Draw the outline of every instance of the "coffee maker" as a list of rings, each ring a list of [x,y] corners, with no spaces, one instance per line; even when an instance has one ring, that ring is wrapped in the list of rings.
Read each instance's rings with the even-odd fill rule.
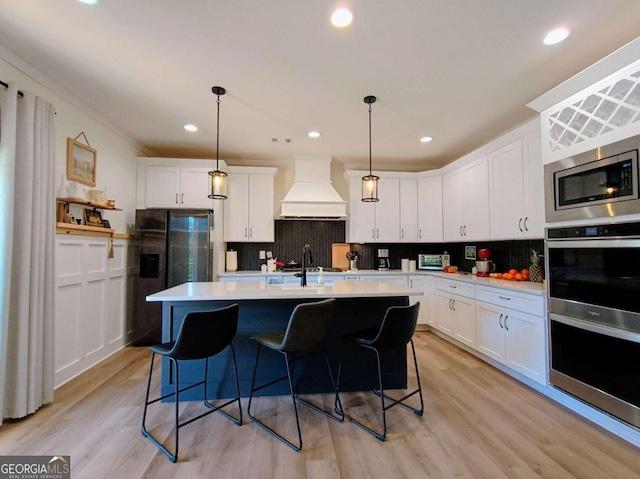
[[[390,269],[389,249],[377,249],[377,269],[382,271],[386,271]]]

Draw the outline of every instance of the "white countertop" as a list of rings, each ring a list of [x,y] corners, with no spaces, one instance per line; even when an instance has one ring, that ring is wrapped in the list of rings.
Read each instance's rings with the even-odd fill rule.
[[[387,271],[371,270],[361,270],[337,272],[324,272],[325,277],[336,276],[377,276],[400,275],[427,275],[451,280],[467,282],[480,286],[484,285],[487,286],[503,288],[509,290],[514,290],[543,296],[546,295],[546,286],[542,283],[537,283],[526,281],[513,281],[484,277],[478,277],[470,273],[445,273],[440,271],[424,270],[420,270],[413,272],[409,272],[396,269]],[[220,276],[228,279],[234,277],[262,277],[275,276],[292,275],[295,273],[289,272],[262,273],[258,271],[221,272]],[[319,273],[307,273],[311,276],[315,277]]]
[[[338,280],[331,286],[310,285],[303,288],[297,285],[268,284],[262,281],[238,282],[233,281],[225,282],[195,282],[185,283],[163,291],[147,296],[147,301],[195,301],[218,300],[245,300],[327,298],[389,297],[394,296],[415,296],[423,294],[406,286],[384,281],[346,281]]]

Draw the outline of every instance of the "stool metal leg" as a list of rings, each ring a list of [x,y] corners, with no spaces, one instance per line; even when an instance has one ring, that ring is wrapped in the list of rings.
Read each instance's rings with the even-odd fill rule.
[[[179,390],[178,386],[179,374],[177,362],[171,358],[169,358],[173,363],[175,371],[174,380],[175,378],[174,392],[153,400],[149,401],[149,396],[155,355],[152,351],[150,370],[147,386],[141,431],[144,437],[150,439],[174,464],[177,460],[178,456],[179,437],[178,432],[180,425],[178,424],[179,408]],[[146,429],[146,415],[148,405],[175,395],[174,424],[175,451],[173,454],[155,437]]]
[[[250,419],[279,440],[298,452],[302,449],[302,436],[297,406],[296,402],[298,401],[316,411],[338,422],[344,421],[344,415],[335,416],[310,402],[295,395],[293,380],[293,367],[296,361],[308,356],[296,358],[293,354],[290,358],[289,353],[281,352],[285,357],[287,375],[269,382],[255,388],[255,381],[261,345],[258,343],[255,366],[252,381],[251,389],[247,411]],[[288,380],[289,386],[296,422],[298,441],[297,445],[290,441],[251,414],[251,409],[253,393],[285,379]],[[341,405],[337,391],[336,383],[335,383],[326,351],[324,351],[325,359],[333,387],[336,392],[335,400],[341,411]]]
[[[242,425],[242,413],[239,392],[239,387],[235,357],[232,350],[236,383],[237,397],[230,400],[223,404],[216,406],[209,402],[207,398],[207,386],[208,366],[209,358],[205,359],[205,367],[204,380],[181,389],[179,387],[179,361],[173,358],[168,357],[175,371],[174,376],[174,392],[162,396],[152,400],[149,400],[151,382],[155,353],[152,352],[150,371],[147,386],[141,431],[143,435],[152,441],[174,464],[178,460],[179,438],[179,430],[180,428],[214,412],[219,412],[227,417],[238,425]],[[146,417],[148,404],[149,405],[170,397],[175,397],[174,410],[174,437],[175,451],[173,454],[155,437],[146,429]],[[179,393],[184,392],[200,385],[204,385],[204,403],[210,409],[205,412],[182,423],[179,422]],[[239,412],[239,420],[220,409],[238,400]]]
[[[258,362],[261,346],[258,342],[256,357],[249,401],[247,412],[250,419],[272,435],[296,451],[300,451],[302,447],[302,438],[294,392],[291,370],[288,354],[284,353],[287,372],[287,376],[271,381],[256,388],[255,385],[255,380],[257,373]],[[270,427],[255,417],[251,412],[251,408],[253,397],[253,393],[285,379],[288,379],[289,385],[296,421],[298,436],[298,445],[294,444]]]
[[[367,345],[359,344],[363,347],[374,351],[376,357],[379,391],[374,388],[373,392],[380,397],[383,427],[382,434],[347,414],[341,409],[342,414],[352,422],[370,433],[380,440],[385,441],[387,432],[386,415],[386,411],[395,405],[400,405],[410,410],[419,416],[423,416],[424,406],[422,392],[414,345],[411,339],[411,345],[418,388],[399,399],[396,399],[385,394],[383,386],[382,375],[381,360],[380,355],[377,349]],[[420,410],[403,403],[403,401],[418,393],[420,400]],[[341,350],[340,361],[338,373],[338,389],[339,385],[342,365],[342,348]],[[391,402],[387,406],[385,403],[385,399]]]
[[[230,344],[235,379],[236,389],[236,397],[224,403],[217,406],[212,403],[208,400],[207,385],[209,357],[206,360],[205,366],[204,387],[204,404],[214,412],[218,412],[220,413],[232,421],[237,425],[242,425],[242,409],[241,405],[239,384],[235,351],[233,345]],[[239,414],[237,418],[221,409],[228,405],[237,401]]]

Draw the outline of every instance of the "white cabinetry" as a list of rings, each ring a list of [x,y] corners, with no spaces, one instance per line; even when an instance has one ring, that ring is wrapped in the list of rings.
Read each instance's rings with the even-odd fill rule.
[[[414,243],[418,241],[418,179],[399,179],[399,193],[400,201],[399,205],[400,223],[400,242],[410,242]]]
[[[543,175],[541,154],[540,135],[536,133],[513,142],[489,154],[491,222],[491,239],[501,239],[542,237],[544,220]]]
[[[418,242],[441,242],[443,239],[443,209],[442,186],[442,176],[431,177],[420,178],[417,180],[418,186],[417,199],[418,209]]]
[[[471,284],[467,283],[436,278],[435,284],[436,292],[437,315],[435,327],[445,333],[453,337],[457,340],[475,349],[476,341],[475,310],[474,298],[475,294],[475,286]]]
[[[409,298],[410,304],[414,304],[416,302],[420,302],[418,324],[427,324],[435,327],[435,277],[424,275],[409,275],[409,287],[417,291],[422,292],[422,295],[410,296]]]
[[[443,211],[444,239],[452,241],[479,239],[488,239],[490,235],[489,220],[489,194],[487,157],[483,157],[443,176]]]
[[[388,178],[380,178],[378,190],[380,201],[372,203],[361,201],[361,178],[351,177],[349,181],[349,207],[348,230],[348,242],[358,242],[362,243],[381,242],[387,243],[400,241],[400,184],[398,179]]]
[[[274,242],[273,195],[273,175],[277,169],[273,168],[250,168],[234,167],[230,169],[228,180],[228,198],[224,203],[224,241],[231,242]]]
[[[546,384],[546,363],[544,303],[543,297],[516,293],[496,288],[478,287],[476,307],[476,325],[477,349],[482,353],[518,372],[542,384]]]
[[[200,208],[213,209],[213,200],[207,197],[210,192],[208,172],[211,168],[195,167],[165,166],[145,166],[145,207],[150,208]]]

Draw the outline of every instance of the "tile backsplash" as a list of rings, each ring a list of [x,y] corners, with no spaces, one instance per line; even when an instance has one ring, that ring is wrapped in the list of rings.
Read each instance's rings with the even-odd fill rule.
[[[271,243],[227,243],[227,250],[236,250],[238,254],[238,269],[244,271],[260,271],[260,266],[264,261],[259,259],[259,251],[272,251],[273,256],[286,263],[291,260],[300,261],[304,245],[308,243],[311,247],[315,266],[331,266],[331,243],[344,243],[346,235],[346,221],[275,220],[275,241]],[[491,258],[496,264],[496,271],[503,271],[512,267],[517,269],[528,268],[532,249],[541,254],[545,253],[543,239],[527,240],[490,241],[461,243],[436,243],[420,244],[416,243],[374,244],[352,244],[352,249],[359,251],[362,255],[359,262],[359,269],[375,269],[377,248],[389,248],[392,269],[400,269],[402,258],[416,259],[419,253],[438,254],[447,251],[451,256],[451,263],[457,266],[463,271],[471,271],[475,261],[465,259],[465,246],[475,246],[477,251],[484,247],[491,250]]]

